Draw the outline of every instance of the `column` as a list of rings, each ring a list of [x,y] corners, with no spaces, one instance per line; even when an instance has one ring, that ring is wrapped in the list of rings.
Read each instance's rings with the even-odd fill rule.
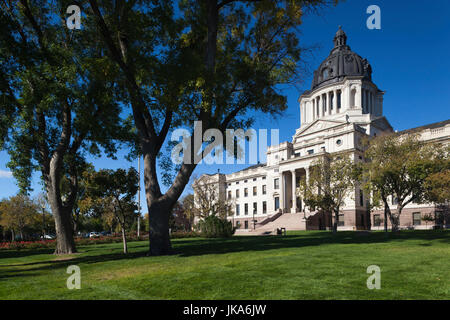
[[[303,112],[304,108],[304,103],[300,103],[300,125],[303,124],[304,110]]]
[[[357,107],[362,109],[362,91],[363,91],[362,87],[358,87],[355,99],[355,104]]]
[[[296,172],[295,170],[291,170],[292,180],[292,202],[291,213],[296,213],[297,209],[296,202]]]
[[[305,168],[306,176],[306,182],[308,185],[309,181],[309,167],[307,167]],[[305,213],[309,213],[310,212],[309,208],[307,208],[304,202],[304,199],[302,199],[303,203],[303,205]]]
[[[319,96],[315,99],[317,99],[316,104],[316,117],[319,118],[320,118],[320,96]]]
[[[326,94],[322,94],[321,97],[322,97],[321,101],[322,99],[321,106],[321,112],[323,118],[326,114],[326,113],[325,109],[327,101],[326,100]]]
[[[284,214],[284,205],[285,201],[284,197],[285,193],[284,184],[284,177],[283,172],[281,172],[280,177],[280,208]]]
[[[327,93],[327,114],[330,115],[331,115],[331,104],[332,100],[331,95],[332,91],[331,91]]]
[[[301,111],[301,115],[302,123],[305,123],[306,121],[306,107],[307,103],[305,102],[303,102],[303,106]]]
[[[333,114],[336,114],[338,112],[337,97],[337,90],[334,90],[333,93],[333,106],[334,106],[333,110]]]
[[[311,101],[312,107],[312,119],[311,117],[312,123],[315,119],[315,99],[314,97]]]

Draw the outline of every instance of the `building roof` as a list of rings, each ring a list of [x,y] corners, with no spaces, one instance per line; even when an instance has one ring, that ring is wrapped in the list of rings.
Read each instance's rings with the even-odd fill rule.
[[[258,164],[250,166],[241,170],[237,171],[238,172],[246,171],[249,170],[254,169],[265,166],[267,164],[263,163],[264,164],[259,163]]]
[[[450,124],[450,119],[447,120],[438,122],[437,122],[426,125],[421,126],[409,129],[404,130],[397,132],[400,134],[416,132],[428,129],[433,129],[446,126],[446,125]]]
[[[370,81],[371,81],[371,76],[372,70],[368,61],[352,51],[346,42],[348,38],[339,25],[339,29],[335,35],[334,40],[334,46],[329,55],[321,64],[314,74],[311,90],[314,90],[320,87],[333,83],[342,81],[346,76],[360,76]]]

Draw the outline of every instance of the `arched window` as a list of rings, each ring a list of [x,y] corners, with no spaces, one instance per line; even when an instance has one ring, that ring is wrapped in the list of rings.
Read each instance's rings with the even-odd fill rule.
[[[322,71],[322,80],[324,80],[328,78],[329,76],[329,72],[328,68],[324,68]]]

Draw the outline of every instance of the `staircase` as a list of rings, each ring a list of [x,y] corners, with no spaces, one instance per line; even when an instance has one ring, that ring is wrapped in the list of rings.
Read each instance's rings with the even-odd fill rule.
[[[303,213],[298,213],[294,214],[288,213],[284,213],[274,220],[268,223],[258,227],[254,230],[249,230],[248,234],[257,235],[265,235],[276,234],[277,228],[286,228],[286,230],[306,230],[306,221],[304,217]]]

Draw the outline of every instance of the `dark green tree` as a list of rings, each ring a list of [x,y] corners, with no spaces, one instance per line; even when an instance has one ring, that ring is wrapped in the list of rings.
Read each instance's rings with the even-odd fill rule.
[[[104,79],[114,79],[113,74],[119,71],[104,58],[104,50],[96,44],[90,42],[93,30],[69,30],[65,25],[66,9],[72,1],[56,1],[21,0],[19,1],[1,1],[0,24],[1,29],[0,38],[0,146],[8,151],[10,158],[9,165],[23,193],[30,192],[30,181],[33,171],[40,171],[55,222],[57,241],[56,254],[72,253],[76,251],[73,235],[72,212],[77,196],[79,167],[87,153],[98,155],[103,151],[110,156],[114,155],[116,148],[113,138],[120,137],[120,133],[125,131],[126,126],[121,125],[120,108],[115,95],[115,82]],[[61,190],[61,182],[64,176],[69,183],[69,191],[63,198]]]
[[[115,1],[89,0],[89,5],[82,8],[88,16],[86,26],[100,31],[103,46],[107,51],[111,62],[121,71],[124,102],[131,106],[135,126],[137,130],[137,147],[144,158],[146,199],[150,216],[150,255],[170,254],[171,248],[169,233],[169,215],[197,165],[194,155],[202,158],[210,153],[212,144],[197,146],[187,138],[187,144],[193,147],[189,155],[183,154],[185,161],[174,168],[172,162],[161,159],[165,172],[163,181],[168,182],[168,190],[163,194],[157,173],[158,159],[170,131],[182,125],[194,131],[194,121],[202,121],[202,126],[197,127],[202,135],[208,129],[215,128],[224,133],[227,128],[248,128],[254,120],[252,115],[262,112],[273,116],[280,115],[287,107],[286,98],[280,90],[280,85],[292,84],[301,79],[301,60],[303,49],[300,45],[298,30],[305,12],[335,1],[317,0],[273,1],[198,0],[166,1]],[[93,14],[95,21],[89,20]]]
[[[131,226],[137,216],[137,206],[135,201],[135,197],[137,193],[139,177],[137,172],[133,167],[127,171],[123,169],[113,170],[107,169],[89,173],[86,177],[86,196],[92,198],[104,219],[115,220],[120,227],[122,233],[124,254],[128,253],[126,235],[126,231],[127,227]]]
[[[432,189],[439,192],[439,188],[432,188],[429,183],[430,177],[449,168],[448,151],[438,143],[424,143],[418,134],[399,134],[391,133],[371,139],[365,152],[365,156],[368,160],[362,167],[360,180],[365,184],[365,188],[372,197],[372,202],[384,204],[385,230],[387,232],[387,217],[389,217],[392,227],[392,231],[397,231],[400,217],[405,206],[411,203],[424,203],[432,201]],[[389,195],[397,200],[396,210],[392,213],[388,200]]]

